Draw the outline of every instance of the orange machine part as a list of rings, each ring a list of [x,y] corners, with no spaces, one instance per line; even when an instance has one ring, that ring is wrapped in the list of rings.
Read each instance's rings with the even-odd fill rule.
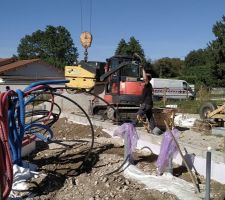
[[[119,90],[119,83],[113,83],[112,86],[112,94],[118,94]]]
[[[121,82],[120,85],[120,94],[135,95],[142,95],[142,91],[144,87],[144,82]]]
[[[109,103],[112,103],[112,95],[104,95],[104,100]]]

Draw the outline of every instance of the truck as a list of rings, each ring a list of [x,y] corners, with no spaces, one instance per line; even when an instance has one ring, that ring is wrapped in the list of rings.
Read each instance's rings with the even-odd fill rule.
[[[152,78],[151,82],[153,89],[153,98],[156,99],[160,99],[164,98],[169,99],[191,99],[191,100],[195,99],[195,95],[194,92],[188,83],[184,80],[171,79],[157,78]]]

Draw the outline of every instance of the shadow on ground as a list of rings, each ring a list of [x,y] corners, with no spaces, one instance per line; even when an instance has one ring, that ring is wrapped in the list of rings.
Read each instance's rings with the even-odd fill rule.
[[[79,148],[79,150],[75,148],[70,145],[56,152],[55,154],[47,156],[44,155],[40,157],[40,152],[45,150],[48,147],[44,143],[40,141],[38,145],[37,152],[32,155],[32,163],[37,165],[41,172],[47,175],[38,183],[32,183],[37,186],[31,188],[30,192],[29,197],[33,197],[37,196],[46,195],[51,192],[55,192],[59,190],[63,187],[65,182],[68,177],[75,177],[83,173],[90,173],[92,169],[96,164],[99,160],[99,155],[115,146],[113,144],[109,144],[103,145],[96,147],[91,150],[87,148]]]

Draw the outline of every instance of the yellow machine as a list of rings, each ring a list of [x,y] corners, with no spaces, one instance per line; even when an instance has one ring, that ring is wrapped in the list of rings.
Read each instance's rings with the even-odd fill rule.
[[[88,66],[84,63],[81,64],[73,66],[65,66],[65,74],[66,80],[70,80],[70,82],[65,85],[68,87],[70,87],[78,89],[83,89],[90,90],[95,86],[96,80],[96,74],[95,70]]]
[[[225,116],[225,103],[222,105],[216,105],[215,103],[211,102],[205,102],[201,107],[199,112],[200,116],[201,119],[205,119],[211,121],[211,122],[215,122],[220,126],[224,126]]]
[[[87,62],[87,57],[88,53],[87,50],[91,45],[92,41],[92,37],[91,33],[87,32],[82,32],[80,36],[80,41],[85,50],[84,56],[84,61],[74,66],[65,66],[65,79],[71,81],[65,85],[69,87],[76,89],[82,89],[89,90],[93,89],[96,84],[96,77],[98,74],[99,69],[102,65],[99,64],[99,62]]]

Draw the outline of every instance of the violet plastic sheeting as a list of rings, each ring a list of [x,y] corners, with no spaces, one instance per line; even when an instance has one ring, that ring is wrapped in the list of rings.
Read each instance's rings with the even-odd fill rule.
[[[161,144],[160,153],[157,160],[156,165],[157,165],[158,173],[161,174],[165,171],[169,164],[169,160],[171,156],[173,158],[177,153],[177,147],[169,131],[166,131],[164,134],[164,136]],[[179,132],[177,129],[174,129],[171,131],[175,138],[178,139],[180,133]]]
[[[120,126],[114,131],[113,136],[118,136],[124,139],[124,146],[125,144],[124,151],[124,159],[129,159],[129,162],[133,162],[133,159],[132,154],[136,148],[137,146],[137,142],[139,138],[137,133],[136,129],[132,123],[125,123]]]

